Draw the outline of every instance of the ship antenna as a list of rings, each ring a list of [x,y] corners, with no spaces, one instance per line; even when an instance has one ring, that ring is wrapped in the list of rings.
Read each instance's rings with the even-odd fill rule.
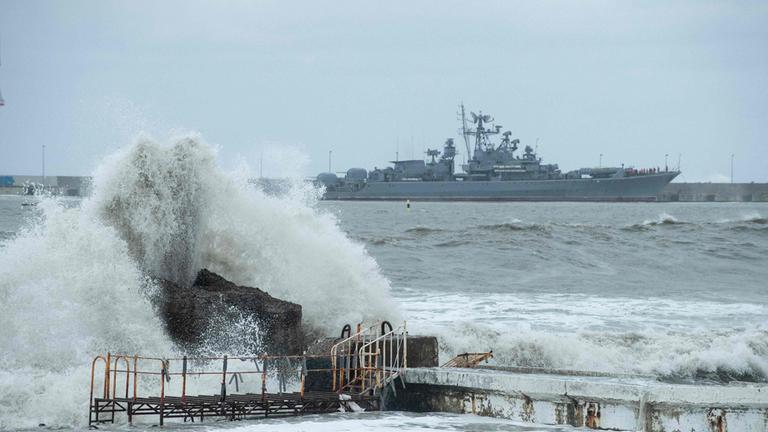
[[[460,105],[460,110],[462,125],[462,135],[465,142],[466,150],[467,150],[466,157],[469,158],[471,157],[471,153],[469,139],[467,132],[467,128],[466,119],[465,109],[462,101]]]

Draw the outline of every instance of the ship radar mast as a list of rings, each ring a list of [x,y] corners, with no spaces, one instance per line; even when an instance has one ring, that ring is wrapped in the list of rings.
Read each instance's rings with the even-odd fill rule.
[[[470,148],[470,140],[474,137],[475,145],[475,152],[494,152],[496,148],[490,139],[490,135],[495,135],[501,133],[502,125],[492,125],[494,118],[487,114],[483,114],[481,110],[478,114],[470,111],[471,120],[475,127],[473,128],[467,126],[467,118],[462,102],[460,109],[462,124],[462,134],[464,138],[468,155],[474,155]]]
[[[467,122],[465,110],[463,102],[460,105],[460,117],[462,124],[461,133],[465,143],[467,154],[466,152],[467,157],[471,157],[472,153],[470,149],[470,140],[468,132]]]

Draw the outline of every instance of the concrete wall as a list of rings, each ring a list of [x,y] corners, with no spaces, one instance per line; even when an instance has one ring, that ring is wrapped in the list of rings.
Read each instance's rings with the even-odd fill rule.
[[[704,202],[708,201],[723,202],[727,201],[740,202],[768,202],[768,183],[669,183],[658,196],[658,201]]]
[[[384,405],[386,409],[425,412],[436,411],[473,414],[541,424],[566,425],[606,430],[625,430],[649,432],[685,431],[690,432],[730,431],[753,432],[768,430],[768,385],[742,383],[731,385],[689,385],[662,383],[647,377],[601,374],[565,374],[554,371],[533,373],[513,370],[503,370],[444,368],[407,369],[404,375],[405,385],[385,389]]]

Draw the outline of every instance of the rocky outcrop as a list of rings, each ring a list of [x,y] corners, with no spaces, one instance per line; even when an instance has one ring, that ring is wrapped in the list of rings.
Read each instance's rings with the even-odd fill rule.
[[[239,286],[204,268],[198,274],[191,287],[183,287],[169,281],[159,280],[160,292],[160,313],[166,324],[167,332],[176,343],[191,351],[213,351],[255,354],[267,352],[272,355],[298,355],[302,353],[303,335],[301,324],[302,312],[300,305],[275,298],[257,288]]]

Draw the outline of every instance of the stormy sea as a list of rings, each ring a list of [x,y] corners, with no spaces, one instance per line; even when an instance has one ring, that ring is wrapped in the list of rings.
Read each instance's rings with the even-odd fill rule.
[[[302,304],[305,323],[318,331],[336,335],[344,324],[372,319],[407,320],[410,332],[439,336],[441,362],[460,352],[493,350],[495,365],[633,374],[671,382],[768,382],[768,203],[428,203],[319,201],[320,192],[301,180],[280,197],[264,192],[249,181],[255,174],[246,166],[223,170],[215,150],[194,134],[163,143],[143,138],[103,160],[94,173],[91,196],[83,198],[0,196],[0,429],[87,429],[89,370],[94,354],[110,350],[168,356],[178,353],[150,302],[156,288],[148,274],[185,282],[200,268],[207,268],[238,284],[259,287],[276,297]],[[358,430],[366,428],[403,431],[440,430],[565,430],[569,427],[539,426],[466,415],[387,413],[337,414],[268,421],[218,422],[182,426],[184,430]],[[100,427],[128,431],[126,423]]]

